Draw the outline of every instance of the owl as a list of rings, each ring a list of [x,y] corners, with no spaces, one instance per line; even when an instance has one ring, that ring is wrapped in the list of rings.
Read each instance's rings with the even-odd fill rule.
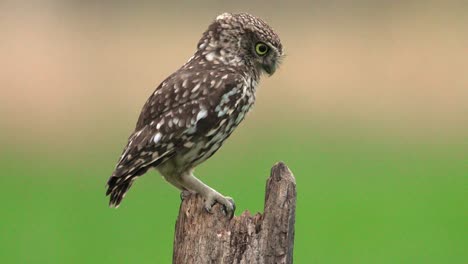
[[[118,207],[133,182],[152,168],[157,169],[164,179],[184,193],[197,193],[203,197],[205,209],[210,213],[214,204],[219,203],[227,216],[232,217],[235,210],[235,204],[232,198],[224,196],[195,177],[193,173],[195,167],[209,158],[218,150],[239,124],[254,105],[257,84],[263,74],[272,75],[277,68],[283,55],[283,49],[279,37],[267,23],[252,15],[244,13],[237,14],[225,13],[218,16],[209,26],[198,43],[196,52],[183,66],[163,81],[150,96],[143,107],[134,131],[131,135],[111,177],[108,179],[106,195],[110,195],[110,207]]]

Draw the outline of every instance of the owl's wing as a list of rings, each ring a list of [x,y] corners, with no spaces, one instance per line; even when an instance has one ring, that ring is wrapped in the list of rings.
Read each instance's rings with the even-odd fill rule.
[[[130,137],[113,174],[108,181],[107,195],[111,195],[111,206],[118,206],[126,192],[137,177],[145,173],[149,168],[154,167],[169,159],[182,147],[191,146],[191,141],[200,131],[216,125],[219,119],[216,106],[220,104],[228,91],[243,84],[241,79],[228,75],[224,78],[214,79],[214,86],[210,87],[212,82],[198,85],[196,84],[191,87],[182,84],[178,90],[176,86],[172,89],[164,88],[174,84],[166,83],[161,85],[145,104],[137,125],[137,129]]]
[[[210,100],[210,104],[215,105],[220,99],[220,97],[234,87],[243,84],[243,78],[240,74],[232,73],[211,71],[207,70],[201,71],[187,70],[181,69],[163,81],[155,90],[148,99],[143,107],[136,126],[136,131],[141,129],[165,113],[170,111],[189,102],[196,101],[201,99]]]
[[[202,119],[207,118],[208,112],[206,105],[206,100],[202,99],[188,102],[178,106],[170,111],[165,112],[157,118],[141,129],[133,133],[128,142],[118,163],[113,176],[118,177],[131,174],[141,174],[137,172],[148,165],[156,166],[173,155],[180,143],[189,139],[191,132],[195,132],[197,122]]]

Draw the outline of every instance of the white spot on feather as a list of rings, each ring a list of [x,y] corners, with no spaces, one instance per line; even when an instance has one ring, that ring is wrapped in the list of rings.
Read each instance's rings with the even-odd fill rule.
[[[215,129],[211,129],[206,135],[206,136],[210,136],[217,132],[218,130],[216,127]]]
[[[184,142],[184,147],[189,148],[190,148],[195,144],[193,142],[189,141],[185,143]]]
[[[159,157],[159,154],[156,150],[154,153],[153,151],[152,158],[155,159]]]
[[[158,132],[158,134],[157,132],[153,138],[153,142],[156,144],[159,142],[162,137],[162,134]]]
[[[156,126],[156,130],[157,128],[159,130],[164,123],[164,119],[163,119],[159,122],[158,123]]]
[[[206,117],[207,117],[208,113],[208,111],[204,109],[203,109],[197,114],[196,119],[197,122],[202,119]]]
[[[215,53],[213,52],[209,52],[211,53],[208,53],[205,57],[207,61],[213,61],[215,57]]]
[[[229,13],[224,13],[222,14],[217,16],[216,19],[217,20],[221,20],[231,16],[231,14]]]
[[[200,83],[198,83],[192,90],[191,92],[193,93],[197,91],[200,87]]]
[[[216,85],[214,88],[216,88],[216,89],[220,87],[223,82],[222,78]]]
[[[194,57],[193,55],[192,58],[191,56],[187,62],[190,62]]]

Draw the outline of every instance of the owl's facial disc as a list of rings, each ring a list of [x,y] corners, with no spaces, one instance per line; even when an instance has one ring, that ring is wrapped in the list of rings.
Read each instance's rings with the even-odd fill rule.
[[[263,42],[257,42],[255,45],[254,50],[255,54],[257,57],[257,62],[262,70],[266,72],[267,74],[272,75],[276,70],[278,62],[278,58],[279,56],[277,50],[273,47]]]

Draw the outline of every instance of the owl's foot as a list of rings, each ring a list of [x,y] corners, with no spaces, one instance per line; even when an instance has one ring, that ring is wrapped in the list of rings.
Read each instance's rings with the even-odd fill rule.
[[[234,215],[235,209],[236,208],[234,200],[230,197],[226,197],[219,194],[215,195],[212,195],[206,198],[205,199],[205,210],[210,213],[212,213],[212,207],[217,203],[219,203],[222,207],[222,212],[230,219],[232,219]]]
[[[218,202],[222,207],[223,213],[230,219],[234,216],[235,206],[234,200],[230,197],[226,197],[222,195],[202,182],[193,175],[191,170],[186,172],[187,173],[182,174],[179,180],[181,184],[185,189],[190,190],[197,193],[204,198],[204,206],[206,211],[210,213],[212,212],[212,207]]]

